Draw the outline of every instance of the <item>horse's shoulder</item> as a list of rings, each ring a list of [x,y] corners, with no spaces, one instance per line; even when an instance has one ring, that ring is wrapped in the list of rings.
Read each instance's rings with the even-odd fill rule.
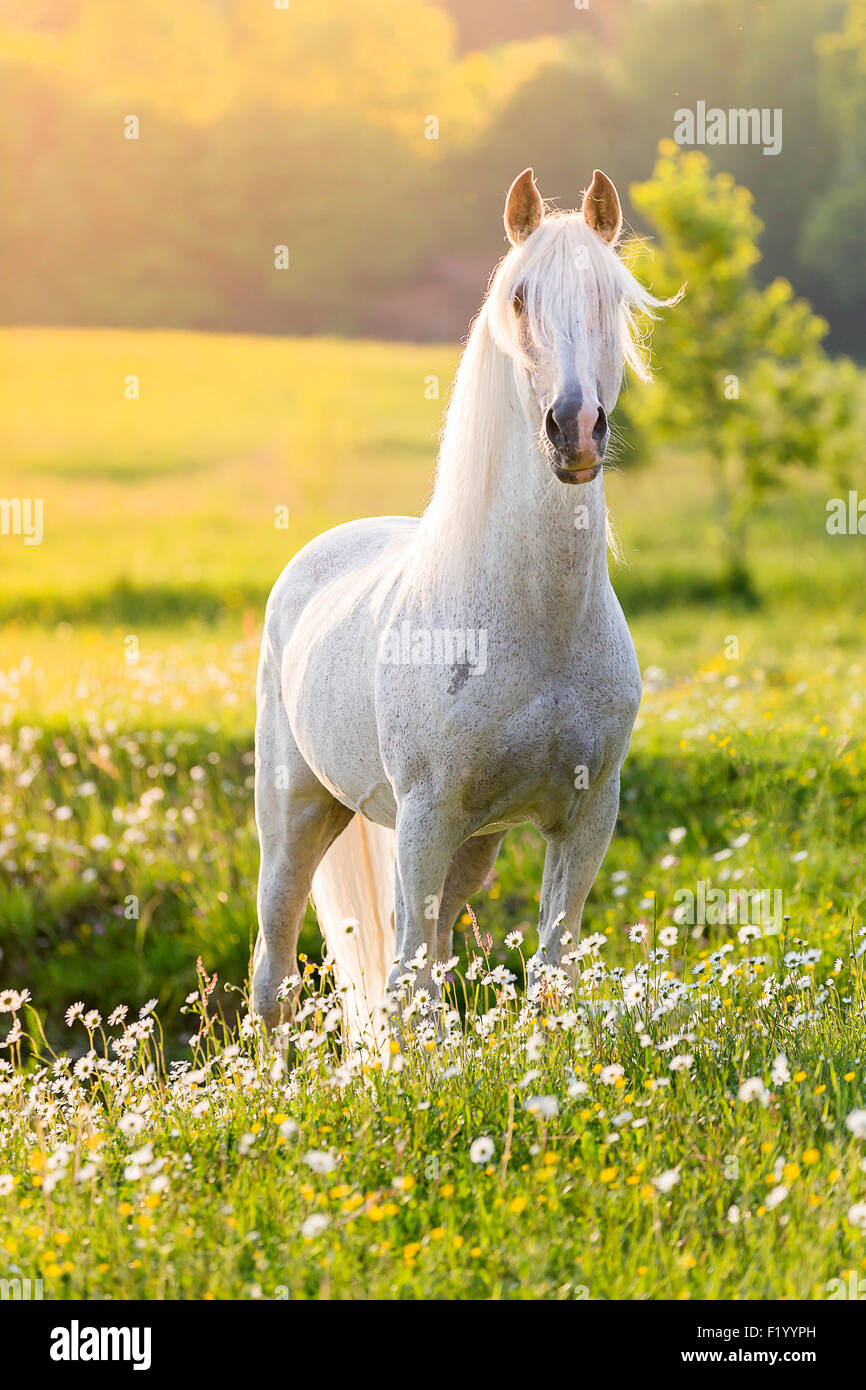
[[[302,611],[324,591],[332,592],[335,583],[362,573],[369,567],[378,568],[377,563],[392,550],[399,553],[417,525],[417,519],[409,517],[374,517],[345,523],[320,534],[299,550],[286,565],[270,592],[265,617],[266,628],[278,648],[293,629]]]
[[[312,581],[315,586],[326,583],[331,579],[377,557],[390,545],[408,536],[417,524],[417,519],[409,517],[377,517],[363,519],[342,524],[320,534],[306,544],[290,559],[277,580],[271,594],[271,601],[297,585]]]

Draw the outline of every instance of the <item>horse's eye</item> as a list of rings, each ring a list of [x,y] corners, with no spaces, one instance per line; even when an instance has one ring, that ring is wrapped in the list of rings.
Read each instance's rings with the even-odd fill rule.
[[[522,288],[519,288],[515,293],[513,300],[513,308],[516,315],[521,315],[524,311],[525,306],[524,301]]]

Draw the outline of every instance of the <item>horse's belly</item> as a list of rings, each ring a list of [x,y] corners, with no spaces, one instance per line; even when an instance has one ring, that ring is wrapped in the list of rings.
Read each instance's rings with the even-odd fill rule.
[[[393,791],[381,762],[375,712],[369,641],[358,630],[358,621],[346,620],[312,638],[300,623],[283,657],[283,685],[284,701],[292,733],[301,754],[318,779],[343,804],[381,825],[393,827],[397,811]]]

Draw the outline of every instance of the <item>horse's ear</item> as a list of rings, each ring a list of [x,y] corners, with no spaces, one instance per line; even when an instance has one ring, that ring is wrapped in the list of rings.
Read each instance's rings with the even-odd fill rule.
[[[504,223],[507,236],[512,246],[519,246],[540,224],[544,215],[543,203],[535,182],[532,168],[527,168],[514,180],[507,195],[504,213]]]
[[[585,222],[598,233],[607,244],[613,245],[618,238],[622,228],[622,209],[617,191],[611,180],[601,170],[595,169],[592,183],[584,195],[581,209]]]

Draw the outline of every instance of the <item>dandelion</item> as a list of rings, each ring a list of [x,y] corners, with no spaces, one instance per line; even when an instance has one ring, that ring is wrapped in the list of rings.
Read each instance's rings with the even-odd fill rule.
[[[762,1104],[766,1104],[770,1094],[764,1085],[763,1080],[760,1076],[754,1076],[744,1081],[740,1086],[738,1092],[738,1097],[741,1102],[748,1103],[758,1100]]]
[[[866,1139],[866,1109],[856,1109],[850,1113],[846,1119],[846,1127],[855,1138],[860,1139]]]
[[[559,1104],[556,1096],[534,1096],[526,1099],[524,1107],[529,1113],[535,1113],[545,1118],[551,1118],[559,1114]]]
[[[324,1174],[334,1170],[337,1166],[337,1158],[329,1151],[311,1150],[304,1156],[303,1161],[314,1173]]]
[[[866,1232],[866,1201],[860,1201],[850,1207],[847,1213],[847,1218],[850,1224]]]
[[[495,1152],[495,1146],[492,1140],[487,1136],[480,1136],[474,1140],[470,1147],[469,1154],[471,1162],[477,1165],[487,1164],[492,1158]]]
[[[677,1072],[689,1070],[693,1065],[695,1060],[693,1054],[689,1053],[685,1053],[674,1056],[669,1064],[669,1069],[674,1072]]]
[[[652,1179],[652,1183],[659,1192],[664,1193],[669,1193],[678,1182],[680,1177],[679,1167],[676,1167],[665,1171]]]
[[[128,1137],[132,1137],[138,1134],[144,1129],[145,1121],[142,1115],[136,1112],[130,1111],[122,1115],[118,1123],[120,1130]]]
[[[312,1239],[321,1234],[330,1225],[330,1217],[324,1213],[313,1213],[305,1219],[300,1228],[301,1234],[305,1239]]]
[[[785,1055],[781,1053],[775,1057],[771,1073],[771,1079],[775,1085],[782,1085],[791,1080],[791,1076],[787,1059]]]

